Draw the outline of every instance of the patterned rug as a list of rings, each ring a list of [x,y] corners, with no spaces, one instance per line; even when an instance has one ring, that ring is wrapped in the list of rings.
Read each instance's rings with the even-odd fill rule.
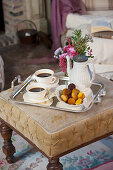
[[[61,163],[63,164],[64,170],[92,170],[90,169],[99,170],[113,170],[113,136],[111,136],[104,139],[89,145],[83,148],[73,152],[65,156],[60,159]],[[3,141],[1,135],[0,138],[0,170],[46,170],[46,167],[48,163],[47,157],[46,159],[40,152],[38,152],[22,138],[14,132],[12,138],[13,143],[16,148],[15,159],[16,159],[16,163],[12,164],[8,164],[5,159],[5,155],[2,153],[2,149]]]

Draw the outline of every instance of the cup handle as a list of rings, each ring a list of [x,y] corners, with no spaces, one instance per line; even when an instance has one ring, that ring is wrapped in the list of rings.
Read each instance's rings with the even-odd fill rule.
[[[56,81],[56,77],[52,77],[52,81],[50,82],[51,84],[55,82]]]
[[[34,73],[31,78],[32,80],[36,80],[36,77]]]

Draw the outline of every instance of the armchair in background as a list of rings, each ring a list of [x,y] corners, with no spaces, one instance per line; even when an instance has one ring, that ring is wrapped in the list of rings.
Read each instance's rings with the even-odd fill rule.
[[[60,29],[60,33],[58,32],[59,28],[57,24],[59,24],[58,21],[59,21],[57,16],[56,21],[53,22],[55,22],[56,32],[56,36],[54,32],[53,35],[53,44],[57,46],[55,47],[58,48],[58,45],[64,46],[65,44],[66,37],[67,37],[71,36],[73,31],[76,29],[81,29],[84,36],[86,34],[90,34],[94,33],[92,31],[93,23],[96,21],[102,21],[107,22],[110,24],[112,31],[113,29],[113,0],[82,0],[79,5],[78,8],[76,5],[77,5],[76,0],[72,0],[76,3],[74,4],[70,1],[69,5],[67,1],[66,5],[68,6],[65,6],[63,0],[59,0],[59,4],[56,4],[56,6],[59,5],[59,8],[63,5],[63,13],[61,9],[57,14],[60,18],[60,23],[61,28],[65,27],[64,28],[62,31]],[[95,67],[96,72],[99,73],[108,72],[113,71],[113,39],[103,38],[95,37],[95,34],[93,34],[93,38],[94,42],[90,44],[91,47],[93,51]],[[55,19],[54,15],[52,15],[52,19]],[[61,22],[62,21],[63,21],[62,17],[63,18],[65,19],[65,22]],[[76,9],[76,6],[77,8],[77,10],[71,10],[74,8]],[[61,41],[59,42],[61,43],[57,43],[58,41],[57,40]],[[108,31],[108,29],[107,29],[103,31]],[[66,14],[65,17],[64,17],[64,13]],[[72,8],[73,4],[75,6]],[[54,38],[57,37],[57,39]]]

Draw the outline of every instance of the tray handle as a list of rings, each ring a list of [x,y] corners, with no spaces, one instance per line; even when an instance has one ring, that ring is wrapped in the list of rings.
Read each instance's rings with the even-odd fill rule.
[[[19,75],[14,78],[14,79],[11,83],[11,89],[14,90],[15,85],[14,84],[17,80],[19,85],[21,82],[22,84],[21,77],[20,75]]]

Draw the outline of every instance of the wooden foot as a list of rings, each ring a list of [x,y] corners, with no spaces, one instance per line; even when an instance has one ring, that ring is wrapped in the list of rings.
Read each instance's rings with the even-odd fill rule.
[[[1,134],[4,140],[4,146],[2,148],[3,151],[6,156],[6,159],[8,163],[14,163],[14,158],[13,154],[15,153],[15,148],[12,143],[11,139],[12,133],[12,129],[7,126],[3,121],[0,121],[1,125],[0,123],[1,127]]]
[[[50,159],[48,165],[47,166],[47,170],[63,170],[63,165],[59,162],[59,158],[55,158],[57,159]]]

